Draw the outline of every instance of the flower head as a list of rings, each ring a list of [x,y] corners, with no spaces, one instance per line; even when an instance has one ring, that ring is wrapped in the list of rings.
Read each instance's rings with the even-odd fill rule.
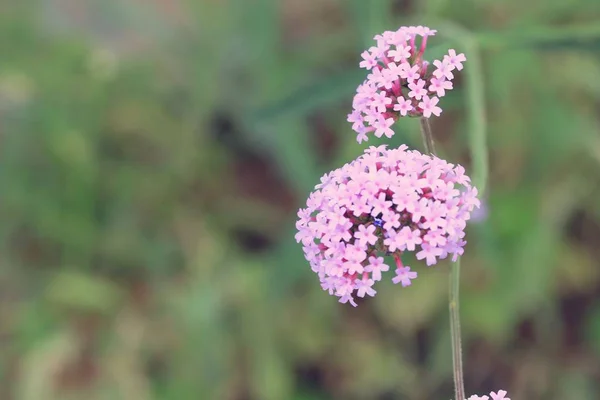
[[[395,276],[392,281],[408,287],[417,276],[417,272],[402,264],[401,255],[406,252],[414,252],[417,259],[426,261],[427,265],[433,265],[449,255],[456,257],[462,253],[464,245],[464,229],[473,209],[479,206],[476,188],[472,187],[461,166],[451,164],[434,156],[424,155],[403,145],[399,148],[387,150],[385,146],[371,147],[359,158],[324,176],[308,198],[306,207],[299,210],[298,215],[296,240],[302,243],[304,253],[312,268],[318,275],[324,290],[339,297],[341,302],[355,305],[354,297],[374,296],[376,292],[373,286],[390,267],[384,263],[383,255],[392,255],[395,263]]]
[[[503,390],[499,390],[496,394],[496,392],[490,392],[491,400],[510,400],[510,398],[506,397],[507,393],[507,392]],[[472,395],[466,400],[489,400],[490,398],[489,396],[485,395],[484,396]]]
[[[382,130],[382,121],[395,121],[401,116],[423,116],[428,118],[432,115],[439,116],[443,109],[436,106],[438,100],[453,88],[454,69],[460,71],[466,58],[464,54],[458,54],[451,48],[442,60],[425,61],[423,57],[427,44],[428,37],[435,35],[436,31],[422,26],[400,27],[397,31],[387,31],[374,37],[377,44],[361,54],[362,58],[359,66],[370,72],[366,79],[358,88],[353,103],[353,112],[349,118],[360,142],[367,140],[367,133],[374,132],[379,137],[383,134],[394,134],[391,129]]]

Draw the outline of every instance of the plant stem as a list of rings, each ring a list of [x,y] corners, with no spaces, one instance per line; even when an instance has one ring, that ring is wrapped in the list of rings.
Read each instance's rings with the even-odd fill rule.
[[[426,152],[433,155],[436,155],[435,146],[433,137],[429,121],[429,119],[421,116],[420,121],[420,126]]]
[[[462,358],[461,333],[459,310],[459,295],[460,273],[460,258],[455,262],[451,263],[450,281],[449,290],[449,307],[453,365],[453,374],[455,390],[455,400],[465,400],[465,394],[463,373]]]
[[[453,369],[453,376],[455,391],[455,400],[465,400],[465,394],[463,374],[462,361],[461,335],[459,311],[460,264],[460,258],[455,262],[451,263],[451,267],[449,283],[449,306]],[[422,117],[420,120],[421,131],[426,151],[432,155],[436,155],[433,137],[430,125],[427,118]]]

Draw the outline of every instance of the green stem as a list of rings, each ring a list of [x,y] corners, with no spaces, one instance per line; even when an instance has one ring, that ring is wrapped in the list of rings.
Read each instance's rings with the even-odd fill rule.
[[[423,138],[425,148],[427,153],[434,155],[436,155],[435,146],[433,137],[429,121],[429,119],[424,117],[420,117],[420,123],[421,131]]]
[[[462,361],[461,330],[460,328],[459,305],[460,267],[460,259],[451,264],[451,268],[449,284],[449,306],[453,369],[453,375],[455,391],[455,400],[465,400],[465,394]],[[421,131],[426,151],[432,155],[436,155],[433,137],[430,125],[427,118],[422,117],[420,120]]]
[[[465,50],[469,55],[469,68],[465,70],[465,76],[468,106],[469,147],[471,152],[473,172],[473,183],[481,195],[485,193],[488,174],[488,167],[489,163],[488,156],[486,134],[486,123],[484,83],[483,70],[479,48],[475,42],[471,41],[466,41],[465,46]]]
[[[451,264],[449,295],[449,307],[453,365],[453,374],[455,390],[455,400],[465,400],[465,395],[462,360],[461,334],[459,310],[459,295],[460,273],[460,258],[457,261]]]

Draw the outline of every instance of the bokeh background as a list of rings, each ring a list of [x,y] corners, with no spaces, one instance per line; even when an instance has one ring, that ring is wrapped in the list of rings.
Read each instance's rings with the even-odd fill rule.
[[[419,279],[406,289],[381,281],[377,296],[352,309],[323,292],[293,238],[296,212],[321,175],[362,153],[346,120],[355,87],[366,75],[358,66],[360,52],[371,45],[374,34],[408,24],[427,24],[439,30],[428,51],[435,56],[452,46],[469,57],[454,91],[443,100],[444,113],[432,123],[443,157],[463,164],[476,175],[482,173],[470,150],[483,130],[487,136],[491,172],[483,210],[469,228],[467,252],[463,259],[461,304],[467,392],[483,394],[504,387],[514,399],[600,399],[600,41],[600,3],[596,0],[199,0],[3,0],[0,11],[0,400],[128,399],[209,400],[447,399],[453,396],[447,303],[447,262],[430,269],[419,265]],[[421,149],[417,120],[399,120],[391,146],[405,143]]]

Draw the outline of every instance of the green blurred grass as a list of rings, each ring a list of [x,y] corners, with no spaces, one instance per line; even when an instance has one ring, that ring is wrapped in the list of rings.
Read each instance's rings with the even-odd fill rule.
[[[400,290],[383,281],[376,297],[350,311],[321,290],[293,238],[295,212],[322,174],[356,157],[362,150],[345,120],[355,87],[365,76],[357,69],[358,55],[380,31],[423,21],[440,29],[431,51],[452,45],[469,57],[457,89],[445,100],[445,114],[433,124],[444,157],[465,164],[481,188],[486,175],[482,148],[489,148],[490,175],[485,193],[488,218],[470,227],[468,249],[463,260],[462,316],[468,392],[481,393],[505,387],[514,399],[594,399],[600,390],[600,277],[598,271],[600,235],[600,11],[595,0],[503,2],[461,0],[417,2],[318,0],[313,2],[262,0],[163,2],[78,2],[46,0],[0,5],[0,293],[0,399],[214,399],[291,400],[449,398],[452,391],[446,297],[447,265],[419,270],[421,278],[410,290]],[[400,121],[391,145],[421,146],[414,121]]]

